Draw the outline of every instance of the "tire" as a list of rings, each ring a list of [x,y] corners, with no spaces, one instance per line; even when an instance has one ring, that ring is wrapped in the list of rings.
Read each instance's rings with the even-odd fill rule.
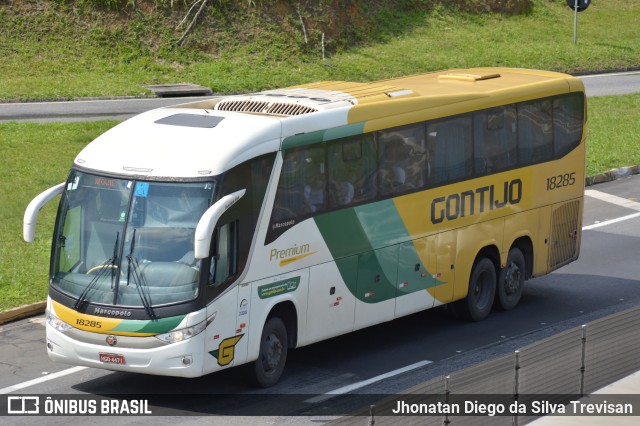
[[[494,303],[494,299],[496,291],[496,271],[495,266],[491,260],[487,258],[481,258],[475,263],[470,276],[468,293],[465,299],[456,302],[455,310],[464,318],[474,321],[480,321],[486,318],[490,313]]]
[[[252,381],[257,385],[264,388],[275,385],[279,380],[284,370],[288,349],[288,337],[286,328],[282,320],[276,316],[268,319],[263,329],[260,342],[260,347],[258,359],[252,365],[251,371],[252,375]]]
[[[519,248],[514,248],[509,251],[505,268],[500,271],[498,282],[496,304],[499,309],[507,311],[516,307],[520,300],[522,295],[525,279],[525,260],[523,254]]]

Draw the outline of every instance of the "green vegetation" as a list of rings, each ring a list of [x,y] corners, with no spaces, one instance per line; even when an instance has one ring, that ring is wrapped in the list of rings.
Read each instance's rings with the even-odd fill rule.
[[[466,0],[448,1],[426,0],[363,1],[339,2],[327,0],[309,1],[260,0],[244,2],[212,0],[182,46],[176,44],[194,14],[177,30],[192,1],[80,0],[13,0],[11,5],[0,3],[0,53],[4,59],[0,63],[0,99],[40,99],[149,94],[146,85],[184,81],[211,87],[215,92],[226,93],[252,91],[318,80],[344,80],[367,81],[445,68],[496,65],[535,68],[574,72],[586,70],[623,68],[640,65],[640,32],[636,31],[640,10],[640,3],[626,0],[595,0],[589,10],[580,14],[579,44],[573,45],[573,15],[563,0]],[[532,5],[519,14],[459,12],[456,5],[479,8],[492,3],[507,5],[513,4]],[[323,34],[327,65],[322,59]],[[92,8],[97,4],[109,7]]]
[[[0,248],[0,311],[25,304],[44,300],[47,294],[49,257],[51,244],[51,239],[57,203],[51,202],[42,209],[34,243],[29,245],[22,240],[22,223],[24,211],[30,200],[45,189],[65,180],[69,169],[77,153],[89,142],[98,135],[113,126],[116,122],[96,122],[92,123],[63,123],[49,124],[15,123],[0,124],[0,157],[4,163],[0,171],[0,191],[3,195],[2,207],[0,211],[0,234],[2,238]]]
[[[592,175],[619,167],[640,165],[640,151],[639,147],[640,135],[640,123],[638,119],[638,111],[640,111],[640,94],[633,95],[590,98],[588,106],[587,175]]]
[[[0,157],[12,166],[0,169],[0,191],[4,196],[4,203],[0,213],[0,232],[3,236],[0,246],[0,311],[24,304],[43,300],[47,293],[50,246],[55,214],[55,201],[44,207],[40,216],[34,244],[30,246],[22,240],[22,222],[24,210],[31,199],[43,190],[64,180],[74,158],[84,145],[116,123],[112,122],[93,122],[89,123],[64,123],[48,124],[16,123],[0,124]],[[640,164],[640,150],[636,149],[640,129],[636,114],[640,109],[640,94],[623,96],[590,98],[589,105],[587,174],[591,175],[621,166]]]
[[[573,16],[563,0],[394,0],[337,2],[330,0],[307,1],[263,0],[236,1],[213,0],[180,46],[177,42],[187,26],[177,27],[192,3],[169,0],[0,0],[0,100],[67,99],[90,96],[150,95],[146,85],[186,81],[207,86],[220,93],[253,91],[317,80],[344,80],[367,81],[445,68],[495,65],[536,68],[570,72],[634,67],[640,65],[640,32],[636,31],[640,10],[640,2],[624,0],[594,0],[588,11],[580,15],[579,45],[573,45]],[[75,155],[91,140],[116,122],[40,124],[0,123],[0,155],[3,160],[0,176],[3,207],[0,211],[0,295],[0,311],[45,299],[47,293],[49,254],[56,203],[44,207],[33,246],[22,242],[22,219],[26,205],[37,193],[64,180]],[[638,111],[640,107],[640,95],[590,99],[587,175],[626,165],[640,164]],[[498,4],[492,13],[484,11]]]

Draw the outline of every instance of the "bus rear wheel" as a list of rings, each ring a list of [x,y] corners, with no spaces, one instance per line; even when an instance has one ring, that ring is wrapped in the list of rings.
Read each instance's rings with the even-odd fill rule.
[[[495,266],[491,260],[487,258],[481,258],[475,263],[470,276],[468,293],[466,298],[455,303],[457,310],[464,318],[474,321],[480,321],[486,318],[491,311],[494,301],[496,289],[496,270]]]
[[[262,332],[260,344],[260,350],[258,358],[253,364],[252,372],[255,383],[260,386],[265,388],[275,385],[278,381],[283,373],[286,361],[288,349],[288,337],[285,325],[281,319],[277,317],[271,317],[266,323]]]
[[[524,256],[521,250],[517,248],[514,248],[509,251],[505,268],[501,270],[498,281],[498,285],[496,303],[499,308],[503,310],[510,310],[516,307],[522,295],[525,279],[525,261]]]

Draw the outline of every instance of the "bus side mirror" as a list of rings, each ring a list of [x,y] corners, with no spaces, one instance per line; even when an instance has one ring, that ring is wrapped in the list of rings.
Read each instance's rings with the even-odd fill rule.
[[[203,259],[209,256],[213,231],[219,219],[225,211],[229,209],[234,204],[246,193],[246,189],[241,190],[225,196],[220,199],[205,212],[199,221],[195,231],[194,252],[195,259]]]
[[[23,222],[23,240],[29,243],[34,241],[37,219],[40,209],[55,197],[63,192],[66,183],[63,182],[41,193],[30,202],[25,211]]]

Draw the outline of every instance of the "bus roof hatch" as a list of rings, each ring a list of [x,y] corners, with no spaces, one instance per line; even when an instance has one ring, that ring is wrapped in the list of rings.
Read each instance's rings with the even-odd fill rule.
[[[497,78],[501,77],[499,73],[472,74],[468,73],[453,73],[451,74],[443,74],[438,76],[438,80],[452,80],[473,82]]]

